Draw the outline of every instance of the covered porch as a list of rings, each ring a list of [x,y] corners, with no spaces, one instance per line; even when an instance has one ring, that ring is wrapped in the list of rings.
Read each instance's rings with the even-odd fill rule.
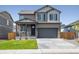
[[[31,20],[27,19],[26,21],[26,18],[24,22],[23,20],[21,21],[16,22],[16,28],[17,38],[22,40],[23,39],[31,39],[29,38],[33,39],[31,38],[36,38],[37,34],[36,33],[37,29],[36,28],[36,22],[33,20]]]

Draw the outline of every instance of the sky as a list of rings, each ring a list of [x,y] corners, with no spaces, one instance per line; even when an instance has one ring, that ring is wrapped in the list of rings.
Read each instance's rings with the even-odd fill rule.
[[[61,11],[60,17],[60,21],[63,22],[61,23],[67,25],[77,20],[79,20],[79,5],[50,5],[53,7]],[[20,20],[19,19],[19,17],[18,13],[22,10],[36,10],[44,6],[42,5],[0,5],[0,13],[2,11],[6,11],[10,13],[14,21]]]

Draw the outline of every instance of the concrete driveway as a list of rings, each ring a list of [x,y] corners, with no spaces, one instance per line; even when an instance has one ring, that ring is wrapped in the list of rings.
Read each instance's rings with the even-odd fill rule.
[[[55,39],[51,38],[53,39],[47,38],[39,38],[38,40],[37,38],[38,48],[41,49],[73,49],[77,48],[77,45],[74,44],[66,41],[62,39],[53,38]]]

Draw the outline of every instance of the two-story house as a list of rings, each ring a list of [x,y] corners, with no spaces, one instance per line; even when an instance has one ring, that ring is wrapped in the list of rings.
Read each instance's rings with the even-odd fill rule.
[[[32,37],[32,36],[36,38],[56,38],[60,37],[60,27],[61,29],[60,24],[61,26],[60,17],[60,13],[61,13],[58,9],[51,7],[53,6],[45,5],[47,6],[43,6],[43,7],[38,9],[38,10],[33,11],[27,10],[23,10],[19,12],[19,19],[20,20],[16,21],[16,31],[18,35],[23,34],[25,36],[27,36]]]
[[[1,13],[0,11],[0,39],[7,39],[8,37],[8,33],[13,31],[13,20],[10,14],[6,11],[2,11]]]

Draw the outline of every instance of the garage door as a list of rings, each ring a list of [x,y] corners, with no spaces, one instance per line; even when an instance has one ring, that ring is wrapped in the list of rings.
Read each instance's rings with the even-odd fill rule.
[[[56,28],[39,28],[38,31],[38,38],[57,38],[58,34],[56,33],[58,33],[58,29]]]

